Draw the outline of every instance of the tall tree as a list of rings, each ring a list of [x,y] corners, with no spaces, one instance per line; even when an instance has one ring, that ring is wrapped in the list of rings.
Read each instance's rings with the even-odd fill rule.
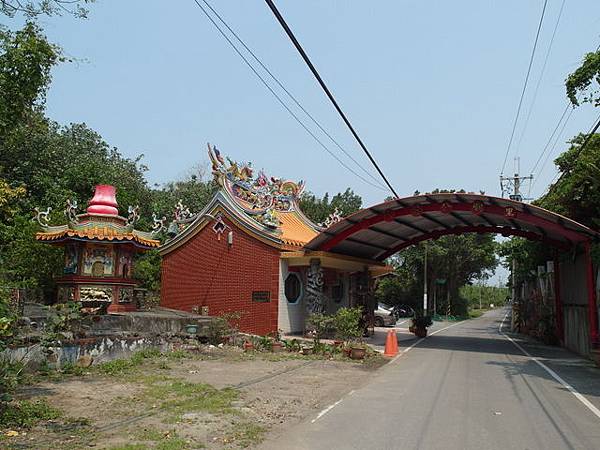
[[[321,223],[325,221],[329,215],[337,211],[343,218],[361,209],[362,205],[362,198],[358,195],[354,193],[352,189],[348,188],[342,193],[338,193],[329,201],[329,193],[327,193],[321,198],[310,192],[305,192],[300,199],[300,207],[305,214],[315,223]]]

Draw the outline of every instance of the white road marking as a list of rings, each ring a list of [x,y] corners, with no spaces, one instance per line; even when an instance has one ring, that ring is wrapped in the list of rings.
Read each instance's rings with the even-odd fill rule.
[[[408,352],[424,340],[431,336],[432,336],[438,333],[460,324],[463,321],[461,321],[448,326],[431,333],[427,337],[423,338],[421,338],[408,347],[402,350],[397,356],[392,359],[391,363],[392,363],[398,359],[399,357]]]
[[[512,343],[525,355],[541,367],[566,389],[570,392],[582,403],[595,415],[600,419],[600,410],[589,401],[586,397],[581,394],[554,371],[542,362],[536,357],[533,356],[513,339],[502,331],[503,326],[509,312],[508,309],[499,327],[499,333],[506,338]]]
[[[462,321],[453,324],[444,328],[437,330],[426,337],[418,340],[410,346],[406,348],[395,357],[389,362],[391,363],[398,359],[402,354],[406,353],[422,341],[440,332],[444,331],[461,323]],[[316,417],[315,419],[311,420],[311,423],[314,423],[326,414],[343,401],[343,398],[322,410]],[[351,390],[346,396],[350,396],[354,394],[355,390]]]
[[[320,412],[315,419],[312,420],[311,423],[314,423],[323,416],[340,403],[342,402],[343,398],[333,404],[329,406]]]

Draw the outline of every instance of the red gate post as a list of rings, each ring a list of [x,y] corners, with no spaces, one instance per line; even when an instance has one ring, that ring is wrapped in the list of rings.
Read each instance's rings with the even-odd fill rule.
[[[585,240],[585,256],[588,297],[588,310],[590,326],[590,335],[592,350],[598,346],[598,325],[597,308],[595,283],[591,253],[591,244],[590,240]]]
[[[561,289],[560,280],[560,266],[559,255],[558,251],[555,251],[554,256],[554,281],[555,303],[555,308],[556,330],[557,336],[562,345],[564,343],[564,329],[563,308],[560,290]]]

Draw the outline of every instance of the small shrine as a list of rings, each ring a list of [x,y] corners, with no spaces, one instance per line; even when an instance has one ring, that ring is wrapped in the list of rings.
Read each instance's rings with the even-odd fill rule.
[[[215,147],[209,145],[208,152],[218,190],[202,211],[192,212],[179,202],[172,218],[154,218],[156,232],[167,232],[167,241],[158,249],[162,256],[161,307],[218,316],[228,312],[241,312],[240,331],[261,334],[284,332],[303,332],[306,318],[313,313],[332,313],[344,306],[364,305],[367,311],[374,311],[374,278],[393,269],[379,261],[307,249],[307,245],[340,220],[340,214],[335,212],[321,224],[313,223],[300,209],[300,199],[306,184],[268,175],[262,170],[255,171],[250,163],[238,162],[226,157]]]
[[[38,222],[44,230],[36,234],[37,240],[64,247],[64,261],[63,276],[57,279],[57,302],[79,301],[87,311],[110,312],[135,311],[134,290],[137,284],[132,274],[134,255],[159,246],[160,242],[152,238],[152,234],[134,229],[134,224],[139,219],[138,207],[128,207],[128,218],[119,215],[115,187],[108,185],[96,185],[94,196],[89,202],[86,212],[77,214],[77,202],[68,200],[64,213],[68,221],[67,225],[49,226],[50,207],[44,213],[36,209]]]

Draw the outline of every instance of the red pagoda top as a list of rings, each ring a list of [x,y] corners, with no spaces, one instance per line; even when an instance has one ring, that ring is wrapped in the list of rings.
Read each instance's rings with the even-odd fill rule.
[[[49,225],[49,215],[52,209],[48,208],[45,212],[41,212],[36,208],[38,222],[44,230],[35,234],[37,240],[60,244],[70,239],[90,241],[111,241],[115,243],[130,243],[139,248],[149,249],[160,246],[160,241],[154,239],[151,233],[135,230],[134,225],[139,218],[138,207],[129,207],[127,218],[118,215],[116,196],[116,187],[109,185],[97,185],[93,196],[85,213],[77,215],[77,202],[68,200],[64,213],[68,220],[68,224],[53,226]]]
[[[118,213],[116,195],[116,187],[109,185],[97,185],[95,188],[95,193],[93,198],[89,201],[89,205],[87,209],[87,214],[101,214],[118,216]]]

